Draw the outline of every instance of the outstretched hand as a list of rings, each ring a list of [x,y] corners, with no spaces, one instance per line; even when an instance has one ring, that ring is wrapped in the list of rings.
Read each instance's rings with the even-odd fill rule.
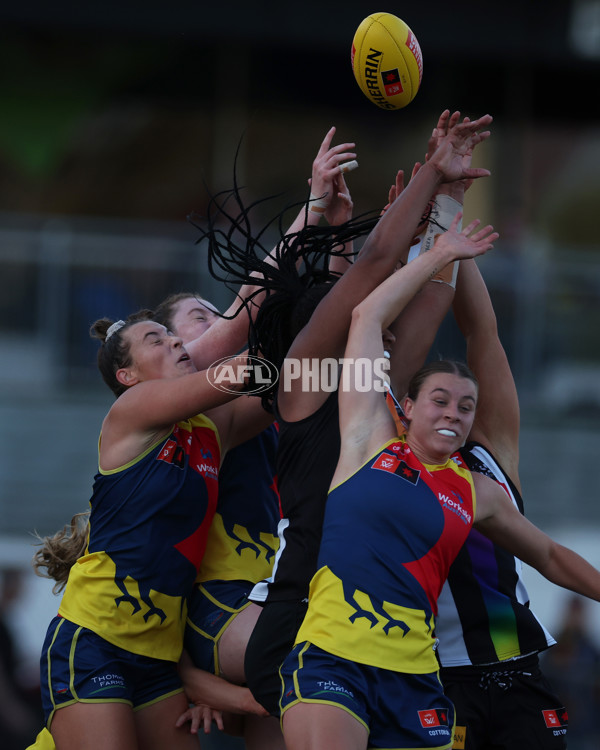
[[[442,138],[446,136],[449,129],[454,128],[460,118],[460,112],[456,111],[451,115],[449,110],[445,109],[441,114],[436,125],[433,130],[428,142],[427,153],[426,151],[425,160],[428,161],[440,145]]]
[[[323,210],[329,223],[333,224],[343,222],[352,215],[352,201],[340,168],[343,163],[354,160],[356,156],[354,143],[343,143],[332,147],[331,143],[336,131],[336,127],[332,127],[326,135],[313,162],[312,176],[309,182],[311,189],[311,194],[323,203]]]
[[[393,202],[398,198],[405,188],[404,179],[404,170],[399,170],[396,175],[395,183],[390,188],[388,194],[388,202],[382,210],[381,214],[383,215]],[[419,161],[413,167],[411,174],[410,180],[412,180],[420,169],[422,165]]]
[[[437,237],[434,247],[440,250],[447,251],[450,258],[456,260],[476,257],[484,254],[493,248],[493,243],[498,239],[499,235],[490,224],[478,230],[476,228],[482,223],[478,220],[472,221],[466,228],[459,232],[458,225],[463,216],[460,211],[454,218],[448,230]]]
[[[460,112],[456,111],[451,115],[449,110],[446,109],[440,116],[429,140],[425,161],[429,160],[439,146],[443,137],[445,137],[450,129],[454,128],[460,119]],[[437,192],[443,194],[449,195],[462,204],[466,190],[473,184],[473,178],[442,183]],[[472,159],[473,148],[469,148],[465,153],[463,157],[463,168],[470,168]],[[468,122],[470,118],[464,118],[463,122]]]
[[[381,216],[383,214],[403,191],[405,186],[404,183],[404,170],[399,170],[396,175],[395,182],[390,188],[388,194],[388,201],[381,211]]]
[[[460,122],[460,112],[454,112],[451,116],[447,109],[440,117],[429,141],[426,161],[440,172],[443,182],[452,182],[456,180],[470,180],[490,175],[490,171],[482,168],[474,168],[470,166],[470,160],[475,146],[488,138],[491,134],[489,130],[481,130],[491,124],[493,119],[489,114],[472,121],[466,117]]]

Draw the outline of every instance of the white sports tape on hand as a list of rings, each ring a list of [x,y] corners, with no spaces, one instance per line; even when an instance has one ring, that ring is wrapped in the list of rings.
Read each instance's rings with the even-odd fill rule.
[[[458,212],[463,209],[459,202],[447,195],[441,194],[434,198],[430,215],[425,228],[416,239],[415,243],[410,249],[408,258],[409,262],[422,253],[426,252],[432,248],[438,236],[447,230]],[[441,283],[447,283],[455,289],[459,263],[455,261],[440,271],[432,280]],[[462,228],[462,218],[458,226],[459,232]]]
[[[343,174],[354,170],[359,166],[357,160],[353,160],[339,165],[340,173]]]
[[[326,210],[329,205],[329,199],[327,194],[321,197],[317,197],[311,191],[309,200],[310,202],[309,210],[314,213],[323,214]]]

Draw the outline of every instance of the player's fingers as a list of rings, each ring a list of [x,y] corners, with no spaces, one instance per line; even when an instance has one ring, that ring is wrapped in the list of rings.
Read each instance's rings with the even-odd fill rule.
[[[492,242],[499,237],[499,233],[495,232],[492,226],[488,225],[475,233],[471,238],[473,240],[477,242],[484,240],[490,242]]]
[[[458,211],[453,218],[450,225],[449,230],[457,230],[459,222],[461,221],[463,215],[461,211]]]
[[[351,151],[345,151],[341,153],[333,153],[329,155],[323,163],[323,169],[327,171],[331,171],[340,172],[339,168],[341,164],[355,160],[356,154]]]
[[[336,131],[335,126],[332,126],[325,136],[320,147],[318,152],[317,157],[322,156],[330,147],[331,142]]]
[[[190,712],[186,710],[186,712],[180,715],[176,721],[175,724],[176,727],[180,727],[182,726],[189,720],[190,716]]]
[[[478,129],[489,126],[493,121],[493,116],[487,114],[475,120],[469,122],[469,125],[473,127],[478,130]]]
[[[454,128],[457,124],[460,118],[460,111],[454,111],[448,119],[446,127],[446,132]]]
[[[441,131],[445,131],[447,127],[450,116],[450,111],[447,109],[442,112],[439,118],[436,128]]]
[[[467,227],[463,228],[462,233],[463,235],[468,236],[478,227],[481,223],[479,219],[475,219],[469,223]],[[459,216],[463,215],[459,212],[455,218],[455,219]]]
[[[482,168],[469,168],[464,171],[463,177],[470,179],[476,179],[482,177],[486,177],[491,175],[491,172],[489,170]]]
[[[343,175],[354,170],[358,167],[358,163],[356,160],[352,160],[338,164],[338,168],[341,175]]]

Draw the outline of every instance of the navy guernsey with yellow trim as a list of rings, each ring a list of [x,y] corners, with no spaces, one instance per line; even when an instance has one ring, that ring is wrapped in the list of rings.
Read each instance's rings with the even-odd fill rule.
[[[278,429],[273,423],[261,433],[229,451],[222,464],[219,479],[219,493],[216,513],[210,531],[205,554],[198,577],[200,583],[213,580],[238,580],[256,583],[270,576],[272,572],[274,557],[279,545],[277,528],[281,515],[276,476],[276,458],[278,439]]]
[[[182,649],[187,603],[205,550],[207,535],[216,508],[220,457],[220,443],[215,425],[202,415],[177,423],[171,433],[128,464],[111,471],[99,471],[95,478],[91,501],[90,530],[87,551],[72,567],[59,611],[60,615],[95,632],[106,640],[133,653],[178,662]]]
[[[438,670],[433,631],[437,599],[451,564],[465,540],[472,525],[475,502],[475,493],[471,474],[458,452],[442,465],[424,465],[417,459],[403,439],[396,438],[390,441],[347,480],[330,490],[327,502],[317,572],[311,581],[308,611],[295,642],[308,641],[333,654],[355,662],[406,673],[429,673]]]

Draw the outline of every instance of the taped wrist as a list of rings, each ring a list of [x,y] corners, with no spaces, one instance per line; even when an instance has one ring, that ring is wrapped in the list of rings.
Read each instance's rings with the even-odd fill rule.
[[[309,201],[310,204],[309,209],[311,212],[319,214],[324,214],[328,206],[330,201],[328,195],[326,194],[321,197],[315,196],[311,191]]]
[[[410,249],[408,257],[408,263],[422,253],[426,252],[432,248],[438,236],[447,231],[457,213],[462,209],[462,205],[456,200],[445,194],[439,194],[433,199],[430,215],[424,230],[415,238],[415,242]],[[458,261],[454,261],[446,266],[431,279],[440,283],[446,283],[455,288],[458,269]],[[458,226],[459,232],[462,228],[462,219]]]

